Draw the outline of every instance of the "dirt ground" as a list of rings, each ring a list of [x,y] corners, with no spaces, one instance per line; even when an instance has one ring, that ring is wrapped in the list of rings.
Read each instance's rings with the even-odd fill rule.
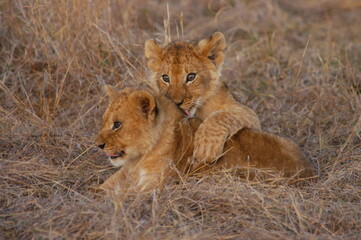
[[[361,9],[361,2],[357,0],[280,0],[168,1],[158,1],[86,0],[82,1],[2,0],[0,7],[0,239],[361,239]],[[228,44],[222,78],[238,99],[255,110],[260,118],[263,129],[291,138],[299,144],[306,155],[319,171],[320,180],[304,186],[245,181],[224,173],[197,179],[190,178],[182,184],[170,184],[161,192],[155,191],[150,195],[134,196],[120,205],[115,212],[111,199],[95,189],[117,169],[112,168],[105,155],[94,146],[95,140],[107,99],[101,89],[103,84],[111,84],[119,88],[124,84],[143,84],[141,76],[148,76],[144,55],[144,41],[152,37],[161,43],[167,40],[180,38],[200,40],[216,31],[224,33]]]

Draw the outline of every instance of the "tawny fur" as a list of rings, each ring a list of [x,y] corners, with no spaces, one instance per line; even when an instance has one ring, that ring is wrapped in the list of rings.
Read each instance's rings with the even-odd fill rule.
[[[156,94],[146,90],[125,89],[117,92],[108,87],[108,93],[111,100],[109,105],[103,116],[103,125],[97,140],[97,145],[103,145],[104,151],[110,156],[116,156],[121,152],[125,153],[117,159],[124,162],[124,166],[100,186],[102,189],[114,192],[121,198],[127,190],[146,191],[161,186],[166,179],[180,177],[191,174],[206,174],[222,169],[230,169],[236,167],[242,167],[247,170],[251,168],[257,168],[274,172],[284,177],[291,177],[295,179],[312,177],[316,175],[313,168],[303,155],[295,143],[288,139],[280,137],[270,133],[259,130],[245,128],[239,131],[226,142],[224,155],[211,165],[203,164],[195,165],[188,160],[192,155],[194,143],[193,138],[195,132],[200,127],[201,121],[197,119],[187,119],[174,103],[162,95]],[[120,129],[113,129],[114,122],[122,122]],[[240,177],[248,177],[243,172]]]
[[[200,118],[203,122],[195,133],[195,148],[193,153],[194,161],[197,163],[204,162],[208,163],[213,161],[222,155],[225,141],[242,128],[260,129],[260,123],[258,118],[253,110],[241,104],[234,99],[228,91],[224,84],[219,78],[224,58],[223,52],[226,46],[225,39],[222,33],[216,32],[210,38],[202,40],[196,44],[189,43],[184,41],[175,41],[162,48],[153,40],[147,40],[145,44],[145,55],[148,60],[148,67],[153,73],[151,78],[156,88],[163,94],[179,105],[179,107],[195,117]],[[192,81],[187,81],[187,76],[191,73],[196,74],[196,78]],[[167,82],[163,80],[163,75],[167,75],[170,79]]]

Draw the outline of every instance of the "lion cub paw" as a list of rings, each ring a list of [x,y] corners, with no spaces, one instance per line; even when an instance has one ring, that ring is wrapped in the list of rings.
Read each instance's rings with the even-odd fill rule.
[[[122,202],[124,199],[126,194],[126,189],[123,187],[119,185],[112,184],[108,184],[106,181],[106,184],[102,184],[99,188],[104,191],[105,191],[108,197],[110,197],[113,203],[118,202]]]
[[[196,166],[200,164],[209,164],[217,160],[222,154],[225,141],[222,135],[215,135],[215,133],[210,132],[205,129],[199,128],[196,133],[195,136],[194,144],[193,159],[194,159],[193,166]]]

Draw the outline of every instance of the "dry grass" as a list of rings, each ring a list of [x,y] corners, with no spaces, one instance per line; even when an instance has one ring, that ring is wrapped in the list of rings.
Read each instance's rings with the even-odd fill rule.
[[[361,97],[361,6],[358,0],[337,1],[313,0],[198,1],[195,7],[192,1],[170,2],[168,19],[166,4],[161,1],[135,1],[99,0],[87,1],[5,0],[0,2],[0,223],[1,239],[186,239],[360,239],[361,235]],[[228,42],[223,77],[236,95],[259,114],[264,129],[280,134],[290,136],[299,143],[306,154],[319,169],[321,177],[319,181],[309,186],[300,187],[240,181],[225,174],[200,179],[189,179],[182,185],[169,185],[162,193],[156,192],[150,196],[135,196],[120,206],[116,213],[110,200],[92,189],[114,172],[104,155],[93,146],[105,104],[101,86],[104,82],[119,86],[124,82],[142,83],[134,81],[137,76],[146,74],[142,46],[147,38],[155,38],[163,42],[168,36],[198,39],[216,31],[223,31]]]

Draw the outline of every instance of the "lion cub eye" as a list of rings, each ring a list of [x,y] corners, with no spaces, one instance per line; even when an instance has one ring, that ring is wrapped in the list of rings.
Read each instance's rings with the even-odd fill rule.
[[[187,75],[186,82],[190,82],[194,80],[195,80],[196,76],[196,74],[195,73],[191,73]]]
[[[169,76],[164,74],[163,76],[162,74],[162,78],[163,82],[168,83],[170,82],[170,80]]]
[[[120,122],[114,122],[112,129],[113,130],[119,129],[121,127],[122,123]]]

